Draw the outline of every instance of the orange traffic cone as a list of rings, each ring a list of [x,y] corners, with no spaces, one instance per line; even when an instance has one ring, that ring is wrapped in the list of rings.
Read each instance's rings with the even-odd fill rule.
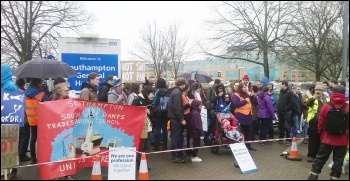
[[[144,152],[143,152],[141,156],[140,166],[139,169],[138,180],[151,180],[149,179],[148,168],[146,158],[146,156]]]
[[[286,158],[289,160],[296,161],[301,161],[302,159],[303,158],[299,157],[297,147],[297,140],[295,136],[294,138],[293,136],[291,149],[289,155],[288,154]]]
[[[100,161],[101,157],[101,156],[97,154],[97,155],[94,156],[93,159],[94,162],[92,170],[91,179],[89,180],[102,180],[101,169]]]

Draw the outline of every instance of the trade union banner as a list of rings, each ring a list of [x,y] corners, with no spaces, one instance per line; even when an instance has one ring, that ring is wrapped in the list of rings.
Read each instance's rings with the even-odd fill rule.
[[[108,152],[109,148],[126,147],[138,147],[146,114],[146,107],[139,107],[127,105],[123,105],[77,99],[67,99],[63,100],[53,101],[39,103],[38,108],[38,137],[37,141],[38,145],[37,151],[38,163],[55,162],[55,163],[44,164],[39,166],[40,176],[43,180],[51,179],[75,174],[78,168],[85,167],[92,167],[94,161],[90,156],[97,154],[101,154],[101,166],[108,166]]]

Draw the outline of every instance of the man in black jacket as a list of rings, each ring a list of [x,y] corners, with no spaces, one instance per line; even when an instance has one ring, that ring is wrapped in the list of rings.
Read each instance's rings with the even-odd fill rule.
[[[172,88],[170,91],[168,106],[168,111],[167,116],[168,116],[170,120],[171,134],[171,148],[172,150],[176,149],[180,149],[183,141],[181,127],[187,123],[184,119],[184,113],[182,99],[182,91],[184,88],[186,84],[186,80],[182,78],[178,78],[176,82],[176,87]],[[185,155],[180,151],[174,151],[170,154],[172,155],[171,161],[177,163],[181,163],[185,162]]]
[[[284,138],[285,136],[288,140],[286,141],[286,145],[290,145],[291,140],[290,139],[290,120],[292,112],[293,105],[294,99],[294,94],[293,92],[289,90],[288,83],[288,82],[284,80],[280,82],[280,88],[281,88],[277,105],[278,116],[279,120],[279,138]],[[280,143],[282,142],[281,140]]]
[[[98,94],[98,101],[107,102],[108,102],[108,93],[111,87],[113,87],[113,76],[111,75],[107,77],[106,81],[102,83],[99,85],[100,87]]]

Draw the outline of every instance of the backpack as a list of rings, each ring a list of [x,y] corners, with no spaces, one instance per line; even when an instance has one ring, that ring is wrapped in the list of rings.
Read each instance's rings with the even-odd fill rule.
[[[166,94],[162,96],[159,94],[159,90],[157,90],[154,97],[154,100],[152,101],[155,108],[155,111],[158,112],[166,112],[167,110],[169,100],[169,96],[170,92],[168,89]]]
[[[330,102],[326,104],[328,104],[332,107],[327,113],[325,121],[325,131],[333,135],[341,135],[345,134],[347,127],[348,129],[349,123],[349,113],[345,111],[345,107],[348,105],[345,103],[343,104],[341,108],[339,108],[339,109],[334,106],[333,103]]]

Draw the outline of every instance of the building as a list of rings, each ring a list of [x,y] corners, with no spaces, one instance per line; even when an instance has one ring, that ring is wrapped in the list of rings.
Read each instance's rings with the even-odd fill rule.
[[[200,70],[205,72],[209,75],[214,79],[220,79],[223,81],[229,81],[240,80],[244,75],[248,75],[251,81],[256,81],[261,79],[264,75],[263,67],[260,65],[244,62],[246,61],[238,60],[219,59],[215,60],[205,60],[185,61],[180,65],[179,74],[180,75],[185,72],[189,71],[193,71]],[[295,67],[281,66],[276,66],[276,63],[270,63],[270,81],[278,81],[285,80],[293,82],[299,82],[314,81],[314,75],[310,71],[297,69]],[[154,81],[156,76],[154,72],[150,66],[147,66],[146,71],[146,76],[150,81]],[[173,80],[172,72],[168,71],[166,77],[164,72],[162,77],[168,80]]]

